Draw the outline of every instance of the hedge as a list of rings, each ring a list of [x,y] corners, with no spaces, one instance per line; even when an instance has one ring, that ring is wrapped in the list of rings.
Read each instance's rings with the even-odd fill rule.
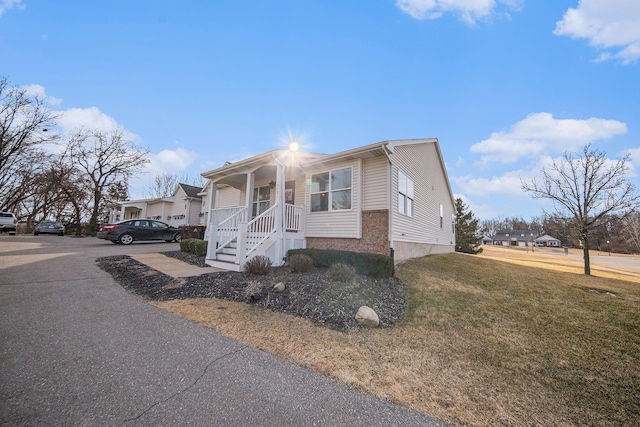
[[[200,256],[206,256],[207,250],[207,242],[203,240],[194,238],[185,239],[180,242],[180,250],[184,252],[188,252]]]
[[[342,263],[354,266],[358,274],[362,274],[374,277],[384,278],[393,276],[394,270],[394,265],[393,258],[389,256],[378,254],[331,250],[325,250],[313,248],[308,248],[304,249],[293,249],[288,251],[288,257],[298,254],[306,255],[312,258],[315,267],[328,267],[337,263]]]

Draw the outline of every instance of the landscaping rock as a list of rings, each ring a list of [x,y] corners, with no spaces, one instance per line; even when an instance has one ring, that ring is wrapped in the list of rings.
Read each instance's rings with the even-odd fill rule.
[[[280,293],[284,291],[285,290],[285,286],[283,282],[278,282],[275,286],[274,284],[273,290],[278,293]]]
[[[361,306],[358,310],[355,316],[356,321],[361,325],[368,328],[373,328],[378,327],[379,323],[379,318],[376,312],[371,308],[367,306]]]
[[[320,325],[344,332],[365,327],[357,322],[354,313],[362,306],[375,306],[380,328],[391,327],[403,318],[405,300],[404,287],[396,277],[380,279],[356,274],[355,279],[349,282],[333,282],[327,276],[327,268],[315,268],[305,273],[293,273],[287,268],[273,268],[269,275],[257,279],[238,272],[216,272],[178,279],[168,276],[124,255],[117,256],[100,258],[96,261],[102,269],[113,275],[114,279],[129,291],[147,300],[158,301],[197,298],[215,298],[249,303],[275,311],[306,318]],[[185,252],[166,252],[166,256],[171,256],[194,265],[206,266],[204,258]],[[280,282],[286,284],[284,292],[270,291]]]

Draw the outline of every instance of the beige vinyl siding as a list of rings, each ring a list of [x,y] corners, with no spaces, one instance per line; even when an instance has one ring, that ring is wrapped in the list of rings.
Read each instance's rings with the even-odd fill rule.
[[[363,192],[362,209],[365,210],[389,209],[389,164],[386,157],[378,157],[363,161]]]
[[[396,146],[391,156],[393,165],[391,177],[392,183],[392,235],[394,241],[448,245],[454,244],[455,239],[451,227],[451,219],[455,209],[443,169],[434,143],[425,144],[401,145]],[[398,212],[398,169],[414,181],[414,195],[413,216],[409,217]],[[440,205],[443,205],[443,226],[440,228]]]
[[[178,189],[174,195],[174,200],[171,213],[172,216],[185,215],[184,223],[187,223],[188,219],[186,218],[187,212],[187,206],[188,202],[185,198],[186,194],[179,186]]]
[[[240,190],[230,186],[223,187],[218,187],[217,191],[216,200],[216,208],[235,207],[244,205],[244,199],[241,198],[241,192]]]
[[[172,214],[172,203],[162,202],[158,202],[160,203],[155,203],[148,205],[146,216],[148,218],[153,218],[159,216],[161,221],[167,222],[167,216]]]
[[[361,186],[362,162],[358,160],[356,161],[346,162],[325,167],[309,169],[306,171],[305,190],[306,228],[305,233],[307,237],[340,238],[361,238],[361,205],[360,201],[362,193]],[[320,212],[310,212],[310,203],[311,175],[344,168],[352,167],[352,178],[351,209],[347,210]]]

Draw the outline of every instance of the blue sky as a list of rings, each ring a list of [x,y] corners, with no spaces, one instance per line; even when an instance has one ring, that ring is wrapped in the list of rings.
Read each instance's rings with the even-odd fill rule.
[[[131,183],[131,197],[139,198],[156,172],[194,176],[223,164],[284,146],[294,138],[308,151],[332,153],[388,139],[438,137],[455,197],[463,197],[478,218],[539,216],[548,205],[520,192],[520,180],[533,177],[554,158],[590,143],[613,158],[631,153],[629,179],[638,185],[640,159],[640,0],[383,0],[357,1],[312,0],[284,1],[136,1],[0,0],[0,74],[46,99],[52,108],[62,114],[60,125],[67,133],[78,127],[104,129],[122,127],[139,146],[150,149],[149,173]]]

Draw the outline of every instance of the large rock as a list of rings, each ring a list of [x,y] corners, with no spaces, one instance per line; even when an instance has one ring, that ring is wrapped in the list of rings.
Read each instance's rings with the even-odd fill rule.
[[[378,327],[379,323],[379,318],[376,312],[371,308],[367,306],[361,306],[358,310],[355,316],[356,321],[361,325],[367,328],[373,328]]]
[[[274,284],[273,290],[278,293],[282,292],[285,290],[285,286],[283,282],[280,282],[275,285]]]

